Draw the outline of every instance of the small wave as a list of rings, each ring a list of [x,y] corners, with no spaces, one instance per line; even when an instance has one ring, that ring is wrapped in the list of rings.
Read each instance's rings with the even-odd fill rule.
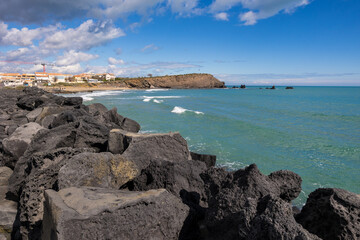
[[[94,100],[94,97],[106,96],[111,95],[116,95],[120,93],[123,93],[123,91],[98,91],[96,92],[88,93],[83,95],[79,95],[83,98],[83,101],[90,101]]]
[[[151,98],[146,98],[142,100],[145,102],[150,102],[151,100]]]
[[[144,91],[148,92],[152,92],[163,91],[167,91],[170,89],[149,89]]]
[[[156,99],[171,99],[182,98],[182,96],[143,96],[143,98]]]
[[[187,112],[192,112],[196,114],[201,114],[201,115],[205,114],[203,112],[191,110],[176,106],[175,106],[171,112],[173,113],[180,114]]]
[[[154,100],[152,101],[159,104],[163,102],[163,100],[152,99]]]

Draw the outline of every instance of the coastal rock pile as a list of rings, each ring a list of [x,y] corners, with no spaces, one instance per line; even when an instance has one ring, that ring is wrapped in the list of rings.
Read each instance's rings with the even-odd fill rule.
[[[338,189],[319,189],[312,193],[300,213],[294,212],[291,203],[301,192],[301,177],[292,172],[283,170],[266,175],[262,174],[255,164],[236,171],[229,171],[215,167],[216,156],[190,152],[185,139],[178,133],[154,134],[139,134],[140,125],[135,121],[118,114],[116,108],[109,110],[101,104],[83,105],[81,98],[67,98],[53,95],[37,88],[26,88],[22,91],[0,89],[0,239],[183,239],[213,240],[225,239],[358,239],[360,232],[359,220],[360,208],[359,195]]]

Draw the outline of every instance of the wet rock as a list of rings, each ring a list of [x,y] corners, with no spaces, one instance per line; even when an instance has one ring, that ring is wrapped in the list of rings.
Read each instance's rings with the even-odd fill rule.
[[[305,229],[323,239],[331,240],[340,239],[360,239],[360,196],[342,189],[330,188],[325,188],[321,189],[317,189],[309,195],[306,205],[302,208],[301,213],[296,216],[296,219]]]
[[[177,198],[163,189],[144,192],[133,192],[95,188],[67,188],[57,192],[50,190],[46,190],[46,196],[44,217],[43,234],[44,239],[124,239],[178,239],[183,224],[188,214],[188,207]]]
[[[135,164],[119,155],[114,155],[110,153],[82,153],[75,156],[60,169],[58,177],[58,183],[59,189],[70,187],[75,187],[86,186],[108,188],[119,189],[122,185],[131,180],[138,175],[140,171]]]
[[[194,152],[190,152],[192,160],[200,161],[205,163],[208,168],[213,167],[215,166],[216,162],[216,155],[200,154]]]
[[[31,141],[37,132],[43,129],[39,124],[31,122],[31,123],[26,124],[19,127],[12,133],[10,137],[7,138],[2,141],[3,147],[5,151],[6,152],[12,155],[15,159],[19,159],[24,153],[28,147]]]

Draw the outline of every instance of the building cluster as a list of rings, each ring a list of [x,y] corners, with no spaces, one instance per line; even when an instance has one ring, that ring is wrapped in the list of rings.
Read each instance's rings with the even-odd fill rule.
[[[27,73],[23,74],[19,73],[0,73],[0,86],[7,86],[11,87],[22,86],[33,86],[50,85],[58,83],[78,83],[91,82],[108,81],[115,80],[115,75],[111,73],[102,73],[98,74],[90,73],[84,73],[76,75],[58,73],[37,72],[33,73]]]

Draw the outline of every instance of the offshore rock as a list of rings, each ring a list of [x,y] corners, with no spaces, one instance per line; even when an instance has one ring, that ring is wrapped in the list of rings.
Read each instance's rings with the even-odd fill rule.
[[[138,175],[139,171],[140,171],[135,164],[119,155],[114,155],[110,153],[82,153],[75,156],[62,167],[59,172],[58,179],[58,185],[60,190],[69,187],[75,187],[86,186],[119,189],[122,185],[131,180]]]
[[[45,196],[45,206],[43,232],[43,239],[75,240],[80,239],[178,239],[181,229],[189,211],[188,207],[177,198],[163,189],[156,190],[152,190],[145,192],[134,192],[82,187],[84,188],[68,188],[56,192],[52,190],[47,190]]]
[[[309,195],[306,205],[302,208],[301,213],[296,216],[296,220],[307,230],[323,239],[329,240],[342,239],[348,240],[353,239],[360,239],[360,196],[342,189],[330,188],[323,188],[316,190]]]

